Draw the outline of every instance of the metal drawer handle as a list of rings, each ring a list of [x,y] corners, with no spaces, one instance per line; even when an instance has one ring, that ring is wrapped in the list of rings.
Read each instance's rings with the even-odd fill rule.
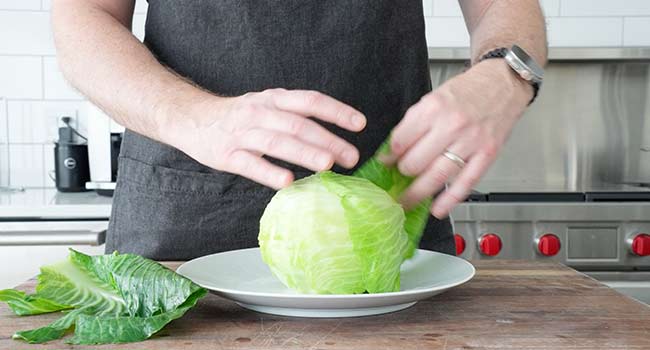
[[[79,231],[65,231],[53,232],[49,231],[37,232],[24,232],[16,231],[12,232],[4,231],[0,232],[0,246],[38,245],[86,245],[97,246],[105,243],[106,230],[98,231],[81,230]]]

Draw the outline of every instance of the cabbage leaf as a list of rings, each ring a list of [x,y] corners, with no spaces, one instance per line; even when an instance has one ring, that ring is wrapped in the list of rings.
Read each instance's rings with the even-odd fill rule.
[[[68,259],[51,265],[42,267],[35,293],[28,295],[23,292],[9,289],[0,291],[0,301],[4,301],[17,315],[32,315],[60,311],[64,312],[64,316],[44,327],[30,330],[16,332],[13,337],[32,343],[41,343],[60,338],[74,328],[74,335],[68,342],[74,344],[95,344],[131,342],[145,340],[158,331],[171,321],[180,317],[197,303],[206,293],[204,289],[154,261],[136,255],[115,253],[111,255],[89,256],[71,249]]]
[[[394,200],[398,200],[401,195],[408,186],[413,182],[414,178],[401,174],[396,166],[388,166],[378,159],[382,154],[386,154],[390,152],[389,142],[386,140],[378,150],[375,156],[371,158],[355,171],[353,175],[359,177],[364,178],[370,181],[387,192]],[[405,258],[411,258],[418,247],[429,217],[429,209],[432,203],[432,198],[426,198],[412,208],[405,210],[405,218],[404,227],[409,239],[409,243],[405,254]]]

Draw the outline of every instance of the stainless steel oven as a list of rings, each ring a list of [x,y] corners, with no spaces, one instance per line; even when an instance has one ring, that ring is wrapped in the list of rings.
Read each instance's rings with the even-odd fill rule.
[[[459,256],[468,259],[517,259],[560,262],[585,273],[624,293],[650,304],[650,202],[485,202],[467,202],[454,211],[453,216]]]
[[[650,304],[650,48],[623,49],[617,48],[596,49],[555,49],[550,52],[551,59],[539,99],[524,115],[498,159],[467,201],[453,212],[460,256],[470,259],[519,259],[562,262],[638,299]],[[434,86],[465,69],[463,62],[453,59],[464,56],[462,50],[432,51],[431,73]]]

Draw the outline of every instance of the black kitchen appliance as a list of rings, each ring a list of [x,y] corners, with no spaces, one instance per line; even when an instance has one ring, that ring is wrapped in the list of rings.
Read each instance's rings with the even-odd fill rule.
[[[66,125],[58,129],[59,138],[54,147],[55,171],[55,176],[54,178],[57,190],[63,192],[80,192],[87,191],[85,185],[90,179],[88,153],[88,147],[86,143],[86,138],[70,125],[70,117],[62,117],[62,122]]]

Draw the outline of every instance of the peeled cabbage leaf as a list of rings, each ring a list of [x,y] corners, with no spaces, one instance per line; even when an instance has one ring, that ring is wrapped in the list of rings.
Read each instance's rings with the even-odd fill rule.
[[[131,342],[145,340],[158,331],[171,321],[180,317],[205,295],[206,291],[185,278],[155,262],[136,255],[128,254],[117,254],[98,256],[90,256],[71,250],[68,259],[49,266],[42,267],[35,293],[30,295],[14,290],[0,290],[0,301],[5,301],[17,315],[30,315],[61,311],[65,313],[63,317],[47,326],[32,330],[15,332],[14,338],[24,340],[30,343],[41,343],[60,338],[74,328],[74,335],[68,342],[74,344],[95,344]]]
[[[398,200],[400,196],[409,185],[413,182],[414,178],[403,175],[399,171],[396,166],[386,166],[383,162],[378,159],[382,154],[386,154],[390,152],[389,143],[385,142],[379,149],[376,155],[367,161],[355,171],[354,176],[364,178],[370,181],[387,192],[393,199]],[[424,230],[429,217],[429,209],[432,203],[432,199],[428,198],[423,200],[415,206],[405,211],[405,217],[404,228],[409,237],[409,242],[405,258],[411,258],[418,247]]]
[[[0,290],[0,300],[8,304],[8,305],[16,315],[33,315],[47,313],[72,308],[72,306],[59,304],[51,300],[39,297],[35,295],[28,295],[24,292],[7,288],[6,290]]]
[[[278,192],[267,206],[260,221],[259,243],[262,257],[273,273],[283,284],[301,293],[318,294],[347,294],[392,292],[400,290],[400,268],[402,263],[413,255],[418,245],[429,214],[430,199],[405,212],[397,199],[413,180],[401,174],[396,168],[386,166],[375,157],[367,162],[355,172],[354,176],[346,176],[327,171],[297,181],[290,186]],[[386,146],[378,152],[386,152]]]

